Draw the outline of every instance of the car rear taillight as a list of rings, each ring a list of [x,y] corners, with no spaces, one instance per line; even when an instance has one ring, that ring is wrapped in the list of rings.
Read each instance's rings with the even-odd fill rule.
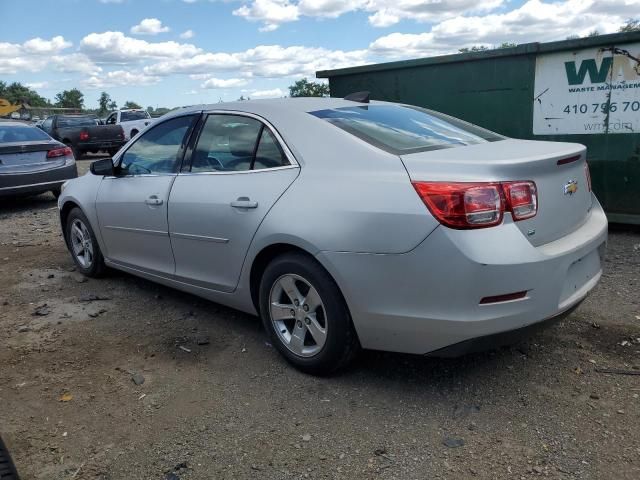
[[[49,158],[56,158],[61,157],[72,156],[73,152],[71,148],[69,147],[61,147],[63,148],[59,148],[53,149],[48,151],[46,157]]]
[[[592,187],[590,171],[589,167],[587,162],[585,162],[585,166],[584,166],[587,183],[589,193],[590,192],[592,191]]]
[[[90,137],[88,132],[86,131],[81,131],[79,135],[79,139],[83,141],[89,140]]]
[[[537,195],[535,183],[527,180],[523,182],[506,182],[502,184],[508,208],[512,213],[513,218],[515,221],[527,219],[536,215],[537,211]]]
[[[537,190],[534,182],[528,181],[516,181],[514,182],[458,183],[438,182],[412,182],[416,191],[427,207],[440,223],[451,228],[460,229],[484,228],[499,225],[502,221],[505,212],[511,212],[514,221],[523,220],[535,216],[537,212]]]

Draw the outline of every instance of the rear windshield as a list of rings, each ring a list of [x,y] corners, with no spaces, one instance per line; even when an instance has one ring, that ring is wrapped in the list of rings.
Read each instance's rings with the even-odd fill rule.
[[[16,126],[2,125],[0,123],[0,143],[24,142],[33,141],[48,141],[52,139],[43,131],[35,127],[26,125],[22,126],[14,125]]]
[[[121,112],[121,120],[122,122],[138,120],[150,118],[147,112],[145,111],[130,111],[128,112]]]
[[[86,117],[59,117],[57,122],[58,126],[63,128],[68,127],[75,127],[94,126],[98,124],[97,118],[88,116]]]
[[[390,153],[401,155],[423,151],[484,143],[505,139],[501,135],[444,114],[412,106],[394,105],[364,105],[362,106],[346,107],[309,112],[315,116],[325,120],[367,142]]]

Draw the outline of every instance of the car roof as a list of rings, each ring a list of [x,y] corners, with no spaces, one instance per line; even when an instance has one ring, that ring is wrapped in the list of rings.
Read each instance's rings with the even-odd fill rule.
[[[285,110],[302,113],[311,112],[319,110],[380,104],[385,104],[386,102],[371,101],[369,104],[346,100],[341,98],[325,97],[295,97],[293,98],[262,99],[194,105],[180,108],[169,113],[167,116],[177,115],[204,110],[233,110],[261,115],[268,115],[272,113],[281,113]]]
[[[26,126],[36,128],[31,124],[25,122],[8,120],[0,119],[1,121],[2,126]]]

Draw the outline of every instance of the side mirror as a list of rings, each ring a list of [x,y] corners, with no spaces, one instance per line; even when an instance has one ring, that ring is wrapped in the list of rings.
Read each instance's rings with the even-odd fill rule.
[[[90,170],[92,174],[100,176],[114,176],[115,171],[111,157],[95,161],[90,165]]]

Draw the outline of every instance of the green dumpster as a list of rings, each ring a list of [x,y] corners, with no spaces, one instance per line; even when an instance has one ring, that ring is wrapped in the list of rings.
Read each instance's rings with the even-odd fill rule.
[[[586,145],[594,190],[603,204],[609,218],[613,222],[640,224],[640,31],[545,43],[531,43],[509,48],[371,65],[317,72],[317,78],[329,78],[331,96],[342,97],[356,91],[370,90],[372,99],[408,103],[444,112],[514,138],[575,142]]]

